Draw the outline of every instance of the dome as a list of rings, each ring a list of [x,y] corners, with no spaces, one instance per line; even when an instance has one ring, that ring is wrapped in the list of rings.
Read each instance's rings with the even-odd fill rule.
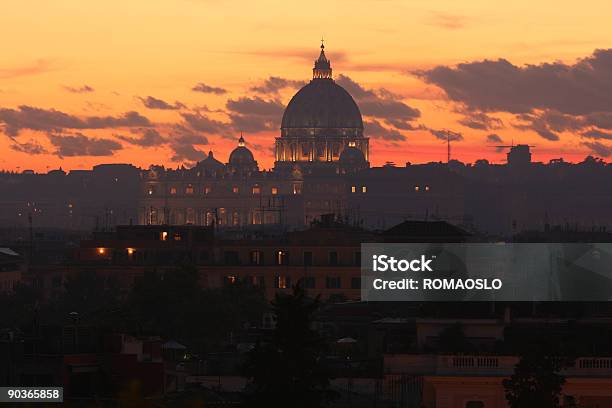
[[[290,101],[283,115],[281,127],[283,134],[291,133],[288,129],[302,129],[306,128],[325,129],[350,129],[362,131],[363,127],[362,117],[359,108],[349,93],[332,79],[331,63],[325,56],[323,44],[321,50],[319,58],[315,61],[313,72],[313,78],[310,83],[299,90]]]
[[[208,155],[205,159],[200,161],[196,166],[196,168],[210,171],[221,170],[225,168],[225,165],[221,162],[214,158],[213,153],[212,151],[209,151]]]
[[[339,161],[342,163],[365,163],[366,160],[361,150],[355,147],[346,147],[342,152],[339,157]]]
[[[239,145],[231,153],[229,157],[229,164],[236,166],[245,164],[252,165],[255,161],[254,157],[251,151],[245,146],[245,142],[243,137],[241,136],[239,140]]]
[[[363,124],[361,114],[357,105],[351,96],[346,90],[331,79],[316,78],[297,92],[290,101],[283,115],[281,129],[296,128],[352,128],[363,129]]]

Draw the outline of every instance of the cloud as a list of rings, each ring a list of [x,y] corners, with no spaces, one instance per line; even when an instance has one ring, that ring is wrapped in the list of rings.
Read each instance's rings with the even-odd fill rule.
[[[191,129],[208,134],[217,134],[226,132],[228,128],[228,124],[220,121],[215,120],[210,118],[204,114],[199,112],[195,113],[183,113],[181,114],[186,123]]]
[[[49,60],[39,59],[30,64],[18,67],[8,68],[0,68],[0,79],[5,79],[39,74],[51,71],[55,69]]]
[[[206,93],[210,93],[219,95],[226,94],[227,90],[223,88],[219,87],[210,86],[204,83],[200,82],[195,85],[191,88],[192,91]]]
[[[195,148],[195,145],[208,145],[209,141],[205,136],[192,131],[179,125],[175,128],[175,132],[169,139],[170,147],[173,152],[171,159],[171,161],[178,162],[185,162],[190,165],[197,161],[206,157],[205,152]]]
[[[429,18],[427,23],[430,25],[445,29],[452,30],[460,29],[465,27],[468,20],[466,16],[457,15],[448,13],[440,12],[432,12]]]
[[[109,139],[90,138],[80,133],[70,134],[72,135],[50,134],[48,136],[51,143],[56,149],[55,154],[60,157],[85,156],[109,156],[113,155],[115,151],[123,149],[121,144],[116,141]]]
[[[612,133],[606,132],[601,131],[596,129],[592,129],[581,133],[581,137],[592,139],[601,139],[612,140]]]
[[[486,141],[489,143],[503,143],[503,141],[501,137],[499,135],[495,134],[490,134],[486,136]]]
[[[59,131],[63,129],[97,129],[123,127],[148,127],[152,126],[151,122],[145,117],[134,111],[127,112],[119,116],[92,116],[80,117],[62,112],[54,109],[45,109],[24,105],[18,107],[18,109],[0,108],[0,121],[4,126],[4,133],[11,136],[15,136],[23,129],[27,129],[41,131]]]
[[[452,141],[460,141],[464,139],[463,135],[459,132],[457,132],[445,129],[438,130],[434,129],[427,129],[430,133],[438,139],[445,141],[449,140]]]
[[[252,97],[243,97],[236,99],[231,99],[227,101],[226,106],[231,122],[231,126],[235,131],[258,132],[275,129],[279,127],[281,118],[285,108],[281,102],[275,99],[267,100],[257,96]]]
[[[536,110],[552,110],[573,115],[581,115],[609,111],[612,104],[612,49],[603,50],[599,49],[591,55],[572,64],[558,62],[535,65],[516,66],[504,59],[478,61],[459,64],[453,67],[441,66],[415,73],[426,81],[436,85],[443,89],[451,100],[465,104],[472,110],[489,111],[504,111],[514,113],[527,113]]]
[[[32,140],[24,143],[19,142],[13,138],[11,138],[14,143],[10,145],[10,148],[15,151],[32,155],[46,154],[49,152],[41,144],[36,141]]]
[[[475,112],[467,110],[458,110],[464,117],[457,122],[462,125],[468,127],[472,129],[481,130],[490,130],[499,129],[503,127],[503,121],[498,118],[490,116],[483,112]]]
[[[71,93],[79,93],[77,94],[85,93],[89,93],[94,92],[94,88],[88,85],[82,85],[84,86],[77,87],[67,86],[63,86],[63,89]]]
[[[385,140],[390,141],[402,141],[406,140],[406,137],[395,129],[390,129],[383,126],[379,121],[373,119],[371,120],[366,120],[364,123],[364,127],[367,135],[373,138]]]
[[[286,88],[290,88],[295,89],[300,88],[306,85],[307,81],[292,80],[280,77],[271,76],[266,79],[260,84],[250,88],[251,91],[262,94],[276,94],[281,90]]]
[[[417,129],[409,123],[419,118],[421,114],[419,110],[411,107],[399,100],[399,96],[383,88],[377,89],[367,89],[349,77],[341,74],[337,77],[336,82],[347,90],[356,100],[363,115],[372,117],[386,121],[387,123],[400,129],[409,130]]]
[[[140,129],[140,134],[136,137],[120,135],[113,135],[117,138],[128,143],[139,146],[144,147],[151,147],[158,146],[166,142],[166,140],[157,130],[150,128],[145,129]]]
[[[612,148],[599,142],[583,142],[582,144],[586,147],[592,152],[600,156],[605,157],[609,157],[612,153]]]
[[[146,98],[139,97],[144,106],[149,109],[170,110],[177,110],[185,107],[185,105],[177,101],[172,105],[165,101],[151,96],[147,96]]]

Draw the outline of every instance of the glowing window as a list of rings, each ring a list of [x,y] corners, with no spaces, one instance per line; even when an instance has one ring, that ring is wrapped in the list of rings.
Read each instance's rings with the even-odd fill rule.
[[[258,186],[253,186],[252,190],[252,194],[257,195],[255,194],[260,194],[261,190],[262,189]]]
[[[106,253],[106,249],[104,248],[98,248],[97,252],[99,253],[97,254],[104,255]]]
[[[186,187],[185,192],[186,194],[190,195],[194,194],[194,187],[190,185]]]
[[[293,194],[297,195],[301,194],[301,185],[297,184],[294,184],[293,187]]]
[[[208,186],[204,188],[204,194],[208,194],[211,193],[212,190],[211,187]]]
[[[430,188],[427,184],[425,187],[425,191],[429,191],[430,189]]]
[[[420,188],[419,186],[415,186],[414,188],[415,192],[417,192],[421,189]]]
[[[367,187],[366,186],[362,186],[361,188],[361,192],[364,193],[368,192],[367,191]]]
[[[272,187],[271,190],[271,194],[273,195],[277,195],[278,193],[278,188],[276,187]]]
[[[135,249],[133,248],[127,248],[127,251],[128,255],[133,255],[135,251]]]
[[[160,240],[163,241],[167,241],[168,239],[168,232],[166,231],[164,231],[160,233]]]
[[[351,186],[351,191],[352,193],[356,193],[356,186]]]
[[[177,191],[176,187],[171,187],[170,190],[170,194],[172,195],[176,195]]]
[[[288,261],[288,254],[287,252],[282,250],[278,250],[276,253],[275,262],[276,260],[276,265],[287,265]]]
[[[282,276],[276,276],[276,288],[281,289],[286,289],[290,287],[290,278],[286,276],[284,276],[280,275]]]
[[[232,192],[235,194],[239,193],[239,188],[236,186],[235,185],[232,189]]]
[[[173,239],[176,241],[181,241],[182,238],[180,233],[175,233]]]

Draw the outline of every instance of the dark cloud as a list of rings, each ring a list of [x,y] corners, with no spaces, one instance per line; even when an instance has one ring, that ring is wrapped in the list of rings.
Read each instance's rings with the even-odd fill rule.
[[[157,146],[166,142],[166,140],[157,130],[150,128],[145,129],[140,129],[139,132],[140,134],[136,136],[115,135],[115,137],[121,140],[131,144],[143,147],[152,147]]]
[[[430,133],[438,139],[445,141],[449,140],[452,141],[460,141],[464,139],[463,135],[461,133],[445,129],[435,130],[437,129],[427,129]]]
[[[150,127],[152,124],[148,119],[137,112],[131,111],[119,116],[94,116],[80,117],[52,109],[45,109],[22,105],[18,109],[0,108],[0,121],[4,126],[4,132],[11,136],[17,135],[22,129],[26,129],[42,131],[59,131],[63,129],[96,129],[120,127]]]
[[[612,133],[601,131],[596,129],[592,129],[581,133],[581,137],[592,139],[601,139],[612,140]]]
[[[583,142],[582,144],[595,154],[604,157],[609,157],[612,153],[612,148],[599,142]]]
[[[391,125],[399,124],[398,128],[406,130],[416,129],[408,123],[415,120],[420,117],[420,111],[407,105],[403,102],[399,100],[399,96],[383,88],[377,90],[365,88],[349,77],[344,75],[339,75],[336,82],[347,90],[356,100],[363,115],[368,116],[387,121]]]
[[[490,116],[483,112],[475,112],[467,110],[458,110],[464,117],[458,121],[461,125],[474,129],[481,130],[490,130],[499,129],[503,127],[503,121],[498,118]]]
[[[597,50],[590,56],[579,60],[573,64],[567,64],[560,62],[521,66],[517,66],[504,59],[479,61],[460,64],[454,67],[438,66],[432,69],[415,73],[426,81],[436,85],[443,89],[451,100],[466,104],[471,110],[490,111],[505,111],[513,113],[527,113],[537,109],[544,110],[552,110],[573,115],[584,115],[592,113],[609,111],[612,104],[612,49]]]
[[[206,93],[210,93],[219,95],[226,94],[227,90],[223,88],[219,87],[210,86],[204,83],[200,82],[191,88],[193,90],[191,91]]]
[[[271,76],[260,84],[250,88],[251,91],[262,94],[277,94],[280,90],[288,88],[296,89],[305,86],[307,82],[306,81],[292,80],[280,77]]]
[[[171,160],[175,162],[184,162],[190,165],[197,161],[204,159],[206,156],[205,152],[195,148],[196,145],[208,145],[209,143],[208,139],[203,135],[199,134],[179,125],[175,129],[171,137],[168,138],[170,147],[173,153]]]
[[[29,142],[20,143],[14,139],[12,139],[14,143],[10,145],[10,148],[15,151],[25,153],[32,155],[46,154],[49,152],[41,144],[33,140],[27,141]]]
[[[85,156],[109,156],[113,155],[115,151],[123,149],[121,144],[116,141],[109,139],[91,138],[79,133],[69,135],[55,134],[48,134],[49,140],[56,149],[55,154],[60,157]]]
[[[185,107],[185,105],[177,101],[173,105],[165,101],[151,96],[147,96],[146,98],[139,97],[144,106],[149,109],[170,110],[177,110]]]
[[[204,114],[199,112],[197,113],[183,113],[181,114],[187,125],[194,130],[208,134],[222,134],[228,130],[228,124],[210,118]]]
[[[77,87],[67,86],[63,86],[63,89],[69,92],[74,93],[89,93],[94,92],[94,88],[88,85],[82,85],[84,86]]]
[[[390,141],[402,141],[407,140],[405,136],[396,130],[384,127],[379,121],[374,119],[370,120],[366,120],[364,123],[364,128],[367,135],[372,138],[380,139]]]
[[[231,127],[236,131],[243,131],[252,133],[275,129],[279,127],[281,118],[285,107],[281,102],[275,99],[267,100],[257,96],[253,97],[244,97],[234,100],[231,99],[227,101],[226,106],[231,122]]]
[[[490,134],[486,136],[486,141],[489,143],[503,143],[503,141],[501,137],[499,135],[495,134]]]

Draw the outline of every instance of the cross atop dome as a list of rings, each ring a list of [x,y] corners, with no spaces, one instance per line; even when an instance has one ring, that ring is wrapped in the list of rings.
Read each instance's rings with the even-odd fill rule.
[[[324,51],[325,46],[324,45],[324,41],[325,40],[321,39],[321,47],[320,45],[321,51],[319,57],[314,63],[313,74],[313,79],[332,79],[332,72],[331,63],[326,57]]]

